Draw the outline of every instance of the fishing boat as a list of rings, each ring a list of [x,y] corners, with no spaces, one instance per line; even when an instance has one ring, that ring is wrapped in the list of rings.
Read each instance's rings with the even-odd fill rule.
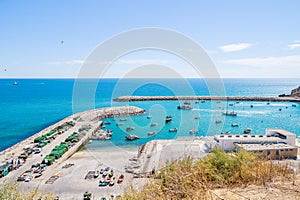
[[[147,119],[151,119],[153,117],[149,115],[148,114]]]
[[[151,123],[150,125],[151,127],[156,126],[159,124],[157,123]]]
[[[113,133],[112,130],[107,130],[107,131],[106,135],[110,137],[111,137]]]
[[[233,124],[231,124],[231,127],[238,127],[240,125],[236,123]]]
[[[198,130],[194,129],[193,129],[189,131],[190,134],[194,134],[198,133]]]
[[[222,123],[222,120],[216,120],[215,123],[217,124]]]
[[[157,132],[155,131],[150,131],[152,132],[148,132],[147,135],[150,136],[155,134]]]
[[[191,103],[186,101],[185,100],[184,105],[191,105]]]
[[[200,118],[199,114],[198,116],[194,116],[194,119],[200,119]]]
[[[16,81],[14,81],[13,85],[18,85],[18,82]]]
[[[127,132],[131,131],[135,129],[135,127],[127,127],[126,130]]]
[[[192,106],[188,105],[181,105],[177,106],[177,109],[186,110],[191,110],[192,108]]]
[[[247,128],[244,130],[244,134],[249,134],[251,132],[251,128]]]
[[[237,112],[233,111],[229,112],[231,111],[226,111],[222,113],[223,115],[230,116],[237,116]]]
[[[124,138],[127,140],[132,141],[140,138],[136,135],[128,135]]]
[[[168,116],[166,116],[166,120],[165,121],[166,123],[170,123],[172,120],[172,116],[170,115]]]
[[[169,132],[177,132],[179,130],[176,128],[171,128],[173,129],[169,129]]]
[[[228,111],[228,105],[227,103],[226,111],[222,113],[223,115],[230,116],[237,116],[237,112],[234,111],[234,104],[232,103],[230,103],[229,106],[233,106],[233,110],[232,111]]]

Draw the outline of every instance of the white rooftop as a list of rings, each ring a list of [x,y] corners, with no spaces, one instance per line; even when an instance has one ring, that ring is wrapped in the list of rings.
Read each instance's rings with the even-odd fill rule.
[[[287,135],[285,136],[290,135],[295,135],[295,134],[290,132],[283,129],[267,129],[266,132],[275,132],[279,133],[283,135]]]
[[[266,150],[281,149],[279,150],[286,149],[292,149],[297,148],[290,145],[280,143],[274,144],[268,144],[264,143],[266,144],[235,144],[235,145],[248,151]]]

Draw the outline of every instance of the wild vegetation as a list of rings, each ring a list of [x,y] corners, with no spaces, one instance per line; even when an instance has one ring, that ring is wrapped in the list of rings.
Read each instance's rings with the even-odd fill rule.
[[[241,151],[234,153],[226,153],[218,149],[214,149],[206,158],[199,160],[195,160],[189,157],[182,160],[175,161],[170,163],[155,174],[152,182],[144,187],[141,191],[130,189],[121,199],[125,200],[156,199],[212,199],[213,195],[212,190],[219,188],[226,188],[245,187],[250,184],[253,185],[264,185],[273,182],[296,178],[291,171],[289,165],[283,165],[273,164],[273,162],[259,159],[256,155],[245,151]],[[49,200],[55,199],[54,195],[50,193],[42,193],[36,190],[29,191],[25,193],[20,191],[17,184],[3,183],[0,187],[0,200],[29,200],[34,199]]]
[[[34,199],[47,200],[54,200],[55,198],[55,197],[52,193],[48,192],[40,192],[36,190],[33,190],[25,192],[20,191],[20,190],[17,184],[8,183],[4,183],[0,185],[0,200],[30,200]]]
[[[276,165],[269,161],[259,159],[256,155],[245,151],[241,151],[234,153],[226,153],[218,149],[214,149],[211,154],[201,160],[194,160],[191,158],[187,158],[183,160],[172,162],[166,167],[162,169],[155,175],[155,179],[150,184],[146,185],[142,191],[137,191],[132,189],[125,194],[121,199],[212,199],[212,194],[210,191],[217,188],[230,187],[230,188],[235,187],[247,186],[249,184],[263,185],[270,182],[292,177],[292,174],[288,165],[282,166]]]

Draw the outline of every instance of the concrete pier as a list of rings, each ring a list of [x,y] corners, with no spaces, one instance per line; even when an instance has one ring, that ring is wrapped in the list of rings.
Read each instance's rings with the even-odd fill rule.
[[[110,117],[127,116],[142,114],[146,113],[146,111],[140,108],[132,106],[123,106],[121,107],[113,107],[97,109],[74,114],[62,120],[32,136],[1,152],[0,153],[0,165],[10,161],[14,158],[19,156],[23,152],[23,148],[28,145],[34,145],[34,138],[42,135],[48,132],[58,126],[60,126],[69,121],[74,121],[74,127],[70,128],[62,134],[57,136],[54,140],[43,148],[40,154],[32,154],[27,158],[25,163],[18,169],[10,172],[7,177],[11,178],[16,179],[19,174],[23,171],[30,168],[32,165],[42,161],[43,157],[51,152],[54,147],[65,141],[66,138],[74,132],[78,132],[80,133],[79,129],[84,126],[90,127],[89,130],[82,135],[80,140],[64,154],[61,158],[57,159],[53,165],[48,168],[54,170],[56,166],[71,156],[83,145],[89,140],[93,132],[102,124],[101,119]]]
[[[268,96],[264,97],[254,96],[120,96],[122,97],[115,98],[114,101],[119,102],[140,101],[148,101],[173,100],[220,100],[225,101],[229,100],[236,101],[259,101],[280,102],[300,102],[300,98],[292,97],[282,97]]]

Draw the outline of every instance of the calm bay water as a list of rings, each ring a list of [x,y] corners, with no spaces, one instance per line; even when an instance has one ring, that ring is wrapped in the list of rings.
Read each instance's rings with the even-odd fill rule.
[[[71,114],[88,109],[127,104],[120,102],[113,102],[112,99],[122,95],[189,95],[193,93],[197,95],[210,95],[210,92],[204,80],[200,79],[177,80],[171,79],[130,79],[126,80],[110,79],[102,79],[99,83],[95,80],[51,79],[0,79],[0,109],[1,113],[0,124],[0,150],[7,148]],[[264,102],[228,102],[234,105],[228,107],[227,103],[211,101],[197,104],[191,102],[194,109],[190,111],[177,110],[177,106],[184,102],[172,101],[152,101],[148,102],[131,102],[130,105],[138,106],[148,111],[153,118],[147,119],[148,114],[129,118],[123,126],[117,127],[114,123],[119,119],[105,119],[113,123],[106,127],[115,131],[111,141],[93,142],[93,146],[103,146],[111,142],[116,145],[141,144],[153,139],[168,139],[178,137],[194,137],[189,134],[189,130],[194,129],[200,130],[196,136],[211,135],[222,132],[229,131],[233,133],[242,133],[245,128],[251,128],[253,133],[264,133],[266,128],[282,128],[300,135],[300,105],[292,107],[293,103],[283,102],[270,103]],[[276,96],[282,93],[288,93],[300,84],[300,79],[224,79],[225,94],[229,96]],[[129,126],[134,126],[133,134],[139,135],[141,139],[129,143],[123,139],[127,133],[125,129]],[[238,117],[222,116],[222,112],[227,106],[229,110],[233,109],[238,112]],[[173,116],[173,122],[165,126],[164,118],[167,114]],[[180,129],[177,133],[169,133],[168,130],[175,127]],[[146,134],[150,131],[156,131],[157,135],[151,136]],[[92,99],[88,99],[87,91],[92,91]],[[149,127],[152,122],[158,123],[157,127]],[[231,127],[231,123],[238,123],[240,127]],[[222,124],[215,124],[216,119],[222,120]],[[79,90],[74,89],[74,84],[80,85]],[[200,120],[193,119],[195,115],[200,115]],[[13,85],[14,81],[18,81],[19,85]],[[73,96],[75,90],[77,96]]]

